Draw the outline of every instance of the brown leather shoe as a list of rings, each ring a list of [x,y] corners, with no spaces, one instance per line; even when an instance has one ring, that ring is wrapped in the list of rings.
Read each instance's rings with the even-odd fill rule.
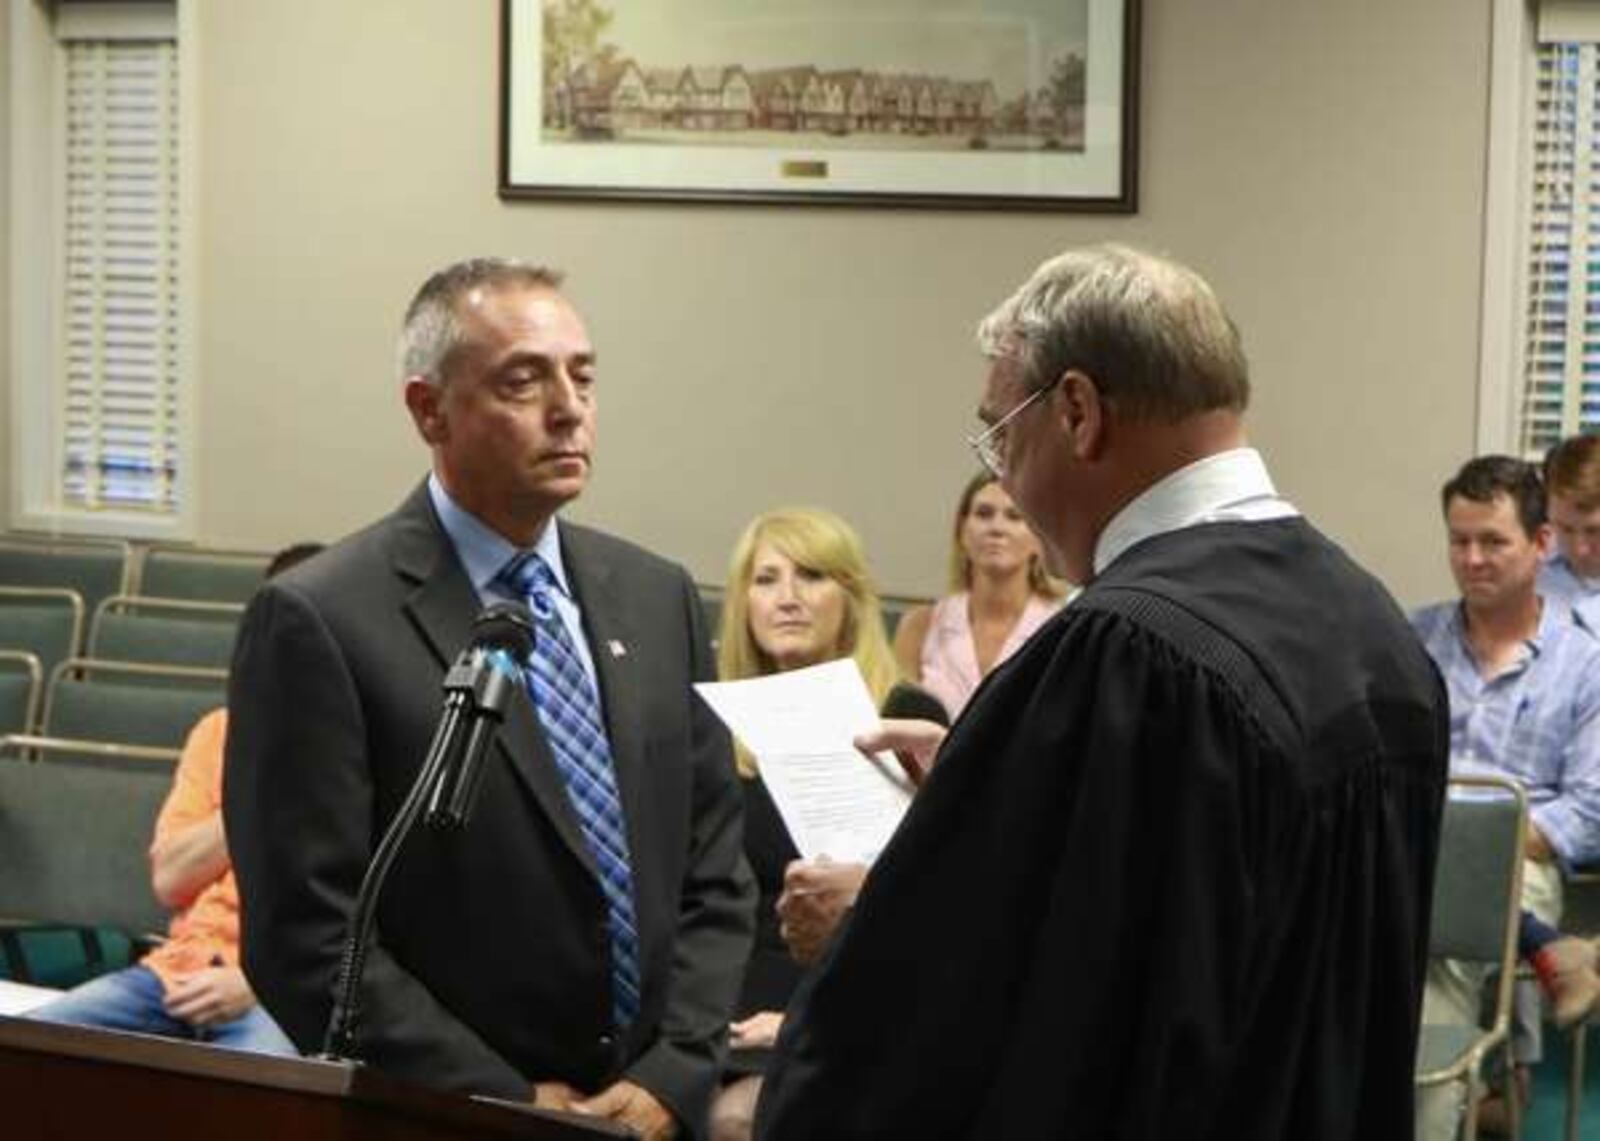
[[[1477,1122],[1480,1135],[1493,1136],[1510,1136],[1510,1108],[1503,1093],[1496,1092],[1487,1095],[1478,1102]],[[1531,1074],[1528,1066],[1518,1065],[1515,1069],[1515,1085],[1518,1091],[1519,1123],[1525,1124],[1531,1099]]]

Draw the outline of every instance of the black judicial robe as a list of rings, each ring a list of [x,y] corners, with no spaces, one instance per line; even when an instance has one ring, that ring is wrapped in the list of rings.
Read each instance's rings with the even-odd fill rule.
[[[868,881],[850,920],[794,999],[761,1100],[757,1135],[767,1141],[874,1138],[1403,1139],[1413,1136],[1412,1078],[1432,880],[1448,759],[1447,697],[1433,665],[1383,587],[1299,518],[1204,525],[1149,538],[1129,550],[986,682],[948,737],[934,771]]]

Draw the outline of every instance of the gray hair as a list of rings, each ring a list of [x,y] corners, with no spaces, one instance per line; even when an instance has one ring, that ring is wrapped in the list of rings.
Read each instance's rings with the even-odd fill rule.
[[[397,347],[397,364],[401,382],[417,376],[435,385],[442,383],[449,359],[460,345],[461,333],[457,310],[462,298],[473,289],[521,288],[559,290],[564,275],[558,270],[513,259],[485,257],[463,260],[435,272],[421,287],[407,308]]]
[[[1028,281],[978,325],[978,348],[990,359],[1010,357],[1022,366],[1022,380],[1029,391],[1045,387],[1073,368],[1088,375],[1108,402],[1127,418],[1173,421],[1213,409],[1245,410],[1249,397],[1248,368],[1239,333],[1208,283],[1192,270],[1176,262],[1125,246],[1105,245],[1066,252],[1042,264]]]

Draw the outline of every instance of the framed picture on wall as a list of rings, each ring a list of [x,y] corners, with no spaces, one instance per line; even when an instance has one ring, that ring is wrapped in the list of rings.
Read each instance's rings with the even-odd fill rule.
[[[1132,212],[1136,207],[1138,0],[622,0],[502,0],[500,195],[507,198],[569,197]]]

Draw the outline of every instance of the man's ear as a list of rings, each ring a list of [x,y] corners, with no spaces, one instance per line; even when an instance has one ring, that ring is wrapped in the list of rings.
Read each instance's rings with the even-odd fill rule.
[[[448,437],[448,422],[444,412],[443,386],[432,383],[420,376],[412,376],[405,381],[403,392],[405,404],[422,439],[430,445],[438,445]]]
[[[1086,461],[1098,459],[1104,449],[1109,428],[1109,409],[1094,380],[1082,371],[1072,369],[1063,374],[1051,399],[1053,412],[1070,445],[1075,458]]]
[[[1537,527],[1532,536],[1535,547],[1541,559],[1547,559],[1553,552],[1555,548],[1555,531],[1553,525],[1547,522]]]

